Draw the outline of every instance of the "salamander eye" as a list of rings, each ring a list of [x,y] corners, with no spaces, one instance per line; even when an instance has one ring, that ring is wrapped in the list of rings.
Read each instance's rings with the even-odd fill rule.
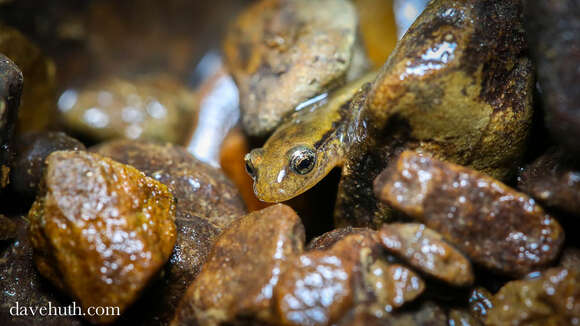
[[[255,169],[251,161],[251,156],[249,152],[248,154],[246,154],[244,158],[245,162],[245,168],[248,174],[253,178],[255,177]]]
[[[316,161],[316,155],[315,151],[311,149],[304,146],[298,146],[289,151],[290,163],[290,169],[294,172],[298,174],[303,175],[309,173],[314,168]]]

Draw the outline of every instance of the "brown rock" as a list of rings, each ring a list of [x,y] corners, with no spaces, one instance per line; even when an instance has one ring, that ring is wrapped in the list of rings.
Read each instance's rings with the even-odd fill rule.
[[[357,23],[355,7],[346,0],[332,0],[314,1],[262,0],[250,6],[240,15],[228,32],[224,45],[224,52],[228,66],[239,88],[244,130],[251,135],[264,136],[268,134],[300,103],[323,92],[344,80],[353,60]]]
[[[359,18],[360,29],[362,38],[368,53],[369,58],[375,67],[381,67],[385,62],[395,47],[396,43],[398,39],[392,0],[374,1],[376,0],[356,0],[354,2]]]
[[[414,299],[424,291],[424,283],[416,274],[405,267],[397,264],[388,264],[380,246],[373,234],[363,232],[348,235],[324,250],[312,250],[295,258],[281,275],[275,290],[274,304],[278,319],[277,323],[284,325],[329,325],[337,322],[343,318],[345,313],[357,307],[362,307],[366,310],[381,314],[389,312]]]
[[[439,306],[432,302],[428,301],[426,302],[422,302],[418,305],[406,310],[380,316],[374,315],[363,309],[359,309],[352,312],[340,323],[340,325],[357,326],[385,326],[383,325],[393,326],[449,326],[447,317],[444,310]]]
[[[177,325],[186,324],[217,325],[221,323],[233,323],[245,317],[267,321],[271,319],[271,300],[275,287],[287,261],[303,251],[304,230],[299,218],[288,206],[278,204],[249,214],[233,222],[218,238],[202,271],[187,291],[180,304],[172,324]]]
[[[23,80],[22,72],[13,62],[4,55],[0,54],[0,148],[0,189],[5,188],[9,182],[9,174],[12,157],[12,150],[11,143],[17,117],[17,114],[22,90]]]
[[[564,249],[562,254],[560,258],[560,262],[559,265],[565,268],[570,269],[580,269],[580,249],[576,248],[568,247]]]
[[[377,197],[396,208],[426,224],[430,228],[437,231],[447,240],[476,262],[496,271],[512,275],[523,275],[537,268],[545,266],[556,258],[563,244],[564,233],[557,221],[547,214],[530,198],[508,187],[496,180],[468,168],[441,161],[406,150],[375,180],[375,193]]]
[[[18,31],[5,25],[0,24],[0,53],[4,54],[16,63],[21,70],[26,82],[26,85],[22,92],[21,103],[18,115],[18,123],[17,128],[18,132],[37,131],[43,130],[54,123],[57,116],[56,103],[56,84],[55,67],[53,62],[44,56],[39,48]]]
[[[333,246],[337,242],[347,236],[351,234],[361,234],[366,236],[372,238],[376,237],[376,231],[368,228],[354,228],[349,226],[344,228],[338,228],[323,234],[311,240],[306,247],[307,250],[323,250]]]
[[[494,306],[489,312],[485,324],[494,326],[505,325],[553,326],[560,325],[577,325],[580,321],[580,271],[575,269],[553,268],[544,272],[542,276],[532,279],[513,281],[506,284],[493,298]]]
[[[176,209],[177,238],[173,253],[165,270],[165,276],[149,294],[140,300],[127,322],[149,323],[153,320],[170,321],[179,302],[188,287],[196,277],[207,257],[216,238],[231,222],[245,214],[246,210],[240,195],[232,183],[220,170],[199,161],[181,147],[170,144],[158,144],[150,142],[127,140],[117,140],[102,144],[92,149],[103,155],[108,156],[120,162],[131,165],[166,185],[177,200]]]
[[[473,316],[468,312],[464,310],[458,309],[452,309],[448,314],[448,321],[449,325],[453,326],[457,325],[464,326],[482,326],[483,324],[481,321]]]
[[[482,287],[478,287],[473,289],[470,295],[469,300],[469,306],[471,314],[476,317],[483,322],[487,317],[488,312],[494,307],[492,300],[493,296],[488,290]]]
[[[42,278],[37,271],[33,262],[33,247],[27,236],[28,222],[23,218],[14,218],[12,220],[16,227],[15,239],[6,246],[0,253],[0,309],[0,325],[9,326],[79,326],[84,324],[79,317],[71,316],[42,316],[38,314],[32,315],[29,310],[26,315],[19,311],[20,316],[11,316],[10,308],[15,307],[17,302],[20,307],[49,307],[49,301],[52,307],[73,309],[72,302],[59,296],[58,291],[49,284],[46,279]],[[78,302],[75,307],[79,307]]]
[[[189,91],[179,82],[166,75],[155,75],[128,80],[114,78],[99,80],[87,85],[80,89],[69,89],[60,96],[58,106],[63,118],[63,122],[70,131],[98,141],[102,141],[117,138],[152,140],[165,141],[173,143],[184,143],[188,140],[195,122],[196,105],[193,93]]]
[[[368,91],[362,90],[352,101],[350,111],[356,113],[353,126],[349,126],[349,138],[356,140],[349,148],[338,193],[335,214],[335,226],[366,226],[377,228],[390,219],[390,210],[376,201],[372,194],[372,182],[399,151],[404,148],[428,152],[438,158],[473,168],[502,180],[507,180],[523,156],[532,121],[533,67],[529,59],[521,17],[522,10],[520,0],[437,0],[430,3],[399,42]]]
[[[381,240],[383,245],[391,252],[400,257],[412,266],[425,273],[450,284],[458,286],[465,286],[469,285],[473,282],[474,277],[470,262],[456,249],[444,241],[441,235],[422,224],[412,223],[394,223],[392,224],[384,224],[378,235]]]
[[[576,87],[580,81],[580,70],[571,68],[580,65],[580,7],[575,0],[557,0],[543,1],[525,0],[527,29],[531,51],[536,60],[538,80],[545,111],[548,129],[557,142],[564,146],[568,152],[573,153],[580,157],[580,148],[577,143],[580,136],[580,109],[578,105],[580,101],[580,95]]]
[[[514,163],[520,160],[525,148],[533,111],[532,102],[533,70],[527,54],[527,46],[521,18],[523,8],[520,0],[470,0],[466,1],[439,0],[431,2],[409,29],[375,81],[368,97],[368,103],[371,125],[376,124],[383,128],[390,121],[386,118],[396,116],[408,124],[410,136],[416,146],[443,159],[471,167],[500,179],[504,179],[514,170]]]
[[[580,214],[580,167],[580,161],[569,157],[563,149],[551,149],[525,169],[519,179],[518,188],[544,204],[545,206],[555,208],[574,214]]]
[[[144,175],[134,168],[91,153],[59,151],[50,154],[46,160],[47,165],[44,180],[46,192],[38,198],[29,212],[31,241],[35,250],[35,262],[40,273],[81,302],[83,307],[96,306],[116,306],[122,311],[137,298],[139,294],[170,256],[176,237],[174,220],[175,212],[174,199],[164,185]],[[86,316],[93,322],[105,323],[112,321],[119,316]]]
[[[20,195],[27,198],[34,198],[43,175],[44,169],[44,162],[47,156],[54,151],[67,150],[75,151],[80,150],[85,150],[85,146],[77,140],[61,132],[32,132],[17,137],[15,148],[16,155],[11,173],[11,187]]]

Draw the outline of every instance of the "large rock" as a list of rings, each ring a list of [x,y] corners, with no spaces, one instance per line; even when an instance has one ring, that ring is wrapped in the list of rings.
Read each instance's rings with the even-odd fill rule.
[[[224,50],[227,64],[239,88],[243,123],[245,131],[254,136],[264,136],[272,132],[287,114],[292,112],[298,104],[344,81],[353,61],[357,27],[357,20],[355,8],[348,0],[323,0],[319,1],[299,0],[262,0],[250,6],[239,16],[228,32],[224,45]]]
[[[564,231],[557,221],[545,212],[529,197],[510,188],[498,181],[474,170],[420,155],[412,151],[406,151],[375,179],[375,193],[378,198],[410,216],[424,223],[430,228],[438,232],[475,262],[502,273],[520,276],[547,265],[556,258],[562,247],[564,239]]]
[[[45,192],[38,196],[29,213],[30,227],[30,236],[35,252],[34,258],[39,272],[79,301],[85,309],[91,306],[116,306],[122,312],[134,301],[167,260],[171,253],[176,239],[174,198],[165,185],[146,176],[134,168],[91,153],[60,151],[48,155],[44,180]],[[118,315],[86,317],[93,322],[105,323],[113,321]]]
[[[5,188],[9,182],[9,174],[12,157],[12,149],[11,144],[17,116],[23,84],[23,75],[19,68],[8,58],[0,53],[0,149],[0,189]]]

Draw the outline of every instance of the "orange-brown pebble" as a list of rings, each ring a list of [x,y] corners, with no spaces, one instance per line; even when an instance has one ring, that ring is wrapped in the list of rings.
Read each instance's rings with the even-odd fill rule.
[[[580,271],[576,269],[554,268],[545,271],[539,278],[528,279],[509,282],[493,297],[494,307],[489,311],[485,323],[490,326],[517,326],[521,325],[532,326],[545,326],[580,325]]]
[[[459,286],[465,286],[469,285],[473,282],[474,277],[470,262],[463,254],[443,240],[441,235],[422,224],[414,223],[395,223],[391,224],[384,224],[379,233],[379,236],[382,243],[389,251],[395,254],[420,271],[452,285]]]
[[[440,233],[446,241],[450,242],[475,262],[502,273],[517,276],[523,275],[533,270],[547,265],[556,258],[563,244],[564,232],[558,222],[539,207],[534,200],[508,187],[495,179],[468,168],[442,161],[410,151],[405,151],[375,179],[375,194],[378,198]]]
[[[133,302],[170,256],[176,239],[174,198],[165,185],[146,176],[134,168],[93,153],[66,151],[57,151],[48,156],[44,178],[45,190],[37,199],[29,213],[31,242],[35,250],[34,259],[40,273],[78,300],[85,309],[91,306],[116,306],[122,312]],[[116,319],[118,315],[86,316],[90,321],[97,323],[109,323]]]

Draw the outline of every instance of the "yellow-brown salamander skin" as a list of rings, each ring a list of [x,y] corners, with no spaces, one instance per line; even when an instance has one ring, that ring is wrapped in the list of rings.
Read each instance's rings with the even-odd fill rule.
[[[343,90],[312,112],[302,112],[275,132],[262,149],[254,150],[247,158],[248,168],[254,176],[256,196],[265,201],[283,201],[298,195],[313,186],[335,166],[343,165],[335,212],[335,226],[378,226],[388,218],[390,209],[377,202],[373,194],[372,182],[394,156],[405,148],[429,152],[437,158],[473,168],[502,180],[506,178],[522,156],[531,123],[533,72],[527,53],[527,45],[521,21],[522,5],[520,0],[435,0],[430,3],[401,40],[373,82],[355,93],[364,83]]]
[[[334,168],[343,165],[348,146],[351,142],[352,136],[347,133],[353,129],[348,127],[356,113],[349,110],[360,108],[350,106],[351,99],[364,84],[373,80],[377,73],[370,73],[332,93],[326,101],[306,107],[295,113],[276,130],[266,142],[262,148],[255,149],[246,155],[246,168],[254,181],[254,192],[259,199],[268,202],[281,202],[292,198],[306,191],[315,185]]]

